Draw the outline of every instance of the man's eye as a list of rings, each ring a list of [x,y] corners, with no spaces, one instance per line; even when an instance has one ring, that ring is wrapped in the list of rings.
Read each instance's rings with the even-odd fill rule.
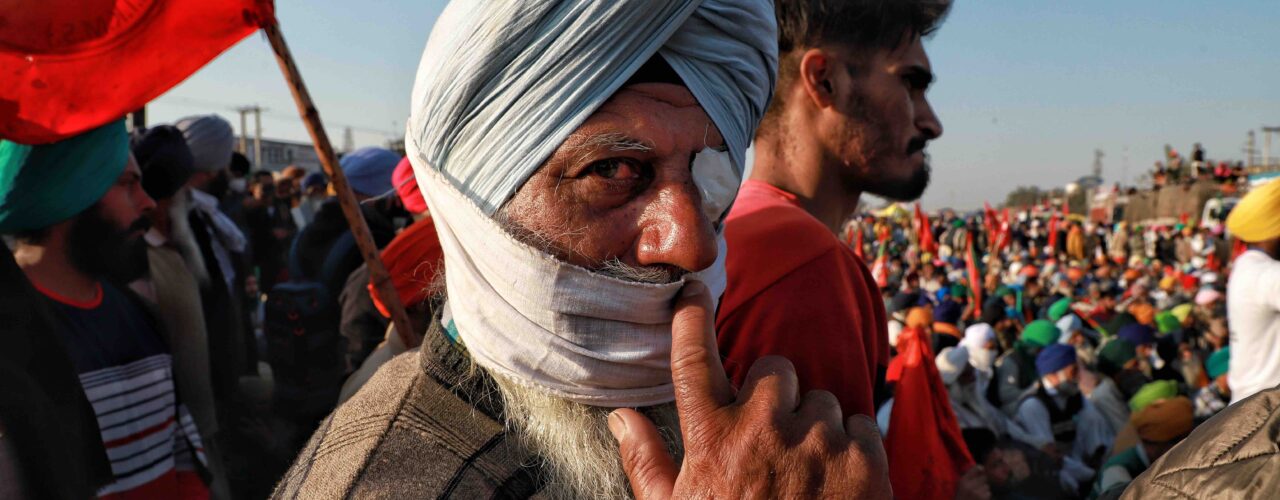
[[[596,162],[590,165],[585,172],[589,175],[592,175],[611,180],[623,180],[632,179],[640,176],[640,171],[639,167],[626,160],[620,159],[609,159]]]

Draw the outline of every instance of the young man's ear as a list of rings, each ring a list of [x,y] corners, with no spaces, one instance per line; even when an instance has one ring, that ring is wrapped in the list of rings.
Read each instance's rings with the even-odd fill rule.
[[[816,108],[825,108],[831,106],[834,101],[835,86],[832,81],[834,60],[828,52],[816,48],[807,50],[800,56],[798,81]]]

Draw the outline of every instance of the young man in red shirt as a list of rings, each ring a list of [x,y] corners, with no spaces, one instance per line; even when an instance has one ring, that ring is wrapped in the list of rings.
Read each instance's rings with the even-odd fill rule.
[[[794,363],[802,392],[825,390],[835,395],[844,413],[874,415],[875,389],[890,358],[883,302],[867,266],[836,236],[843,222],[854,212],[864,192],[904,201],[920,197],[930,178],[924,146],[943,131],[924,94],[934,78],[921,39],[935,30],[951,5],[946,0],[871,0],[855,2],[828,0],[777,0],[780,66],[777,90],[755,138],[754,167],[726,221],[728,285],[717,314],[717,333],[726,372],[740,385],[756,358],[779,354]]]

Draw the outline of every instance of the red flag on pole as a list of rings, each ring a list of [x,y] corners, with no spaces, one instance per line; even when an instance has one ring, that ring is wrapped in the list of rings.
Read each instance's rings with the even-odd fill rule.
[[[919,224],[918,235],[918,239],[921,251],[936,255],[938,251],[938,246],[934,238],[930,222],[928,216],[922,212],[920,202],[915,202],[915,216]]]
[[[898,340],[899,355],[891,363],[889,370],[897,379],[885,447],[890,469],[890,479],[895,497],[915,499],[954,499],[960,477],[975,464],[965,444],[945,386],[939,375],[925,332],[917,328],[904,329]]]
[[[854,254],[861,260],[865,260],[863,248],[864,242],[864,232],[859,224],[855,231]]]
[[[973,232],[967,233],[965,258],[966,268],[969,278],[970,290],[974,306],[972,309],[975,321],[980,315],[983,303],[982,293],[983,289],[983,282],[978,267],[978,259],[975,246]]]
[[[886,251],[888,244],[888,233],[886,232],[878,238],[879,245],[877,257],[872,266],[871,271],[874,278],[879,288],[884,288],[888,286],[888,267]]]
[[[1056,211],[1051,213],[1050,219],[1048,225],[1048,239],[1047,244],[1050,249],[1049,256],[1052,257],[1056,252],[1058,236],[1059,215]]]
[[[11,2],[0,17],[0,87],[0,137],[27,144],[45,144],[80,133],[139,109],[189,76],[218,55],[265,24],[275,23],[272,0],[20,0]]]

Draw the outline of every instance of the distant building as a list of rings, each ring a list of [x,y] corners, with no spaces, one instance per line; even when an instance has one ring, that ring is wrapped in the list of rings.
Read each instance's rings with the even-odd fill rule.
[[[262,158],[259,160],[254,158],[254,141],[251,136],[245,142],[247,151],[243,152],[249,159],[255,169],[264,169],[274,172],[278,172],[291,165],[297,166],[309,172],[318,172],[323,169],[312,144],[304,142],[296,142],[264,138],[261,142],[261,152]],[[240,145],[238,136],[235,144]]]

